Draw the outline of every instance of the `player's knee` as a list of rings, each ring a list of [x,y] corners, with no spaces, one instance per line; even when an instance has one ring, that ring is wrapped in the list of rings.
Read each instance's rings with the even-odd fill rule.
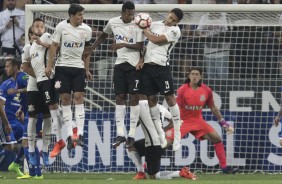
[[[124,104],[126,100],[126,95],[124,94],[117,94],[116,96],[116,100],[117,104]]]

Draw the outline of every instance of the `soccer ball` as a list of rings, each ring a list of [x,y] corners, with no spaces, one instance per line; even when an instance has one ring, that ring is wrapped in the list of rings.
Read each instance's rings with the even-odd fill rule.
[[[152,22],[152,20],[150,16],[148,16],[150,15],[145,13],[141,13],[137,15],[134,20],[135,24],[136,24],[142,29],[144,29],[150,26]]]

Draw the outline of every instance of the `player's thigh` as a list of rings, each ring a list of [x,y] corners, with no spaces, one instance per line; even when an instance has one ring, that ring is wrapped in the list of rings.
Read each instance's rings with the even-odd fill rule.
[[[137,153],[138,153],[140,157],[145,156],[145,139],[141,139],[136,141],[135,141],[133,145],[137,151]]]
[[[37,83],[37,86],[38,88],[41,93],[44,103],[48,105],[54,104],[58,102],[59,96],[57,91],[55,90],[54,85],[54,80],[52,79],[53,80],[48,80],[42,81]]]
[[[163,151],[161,147],[162,146],[150,146],[145,148],[145,158],[147,165],[147,172],[149,175],[153,175],[159,172],[160,171],[161,159],[161,158]]]
[[[72,68],[74,67],[68,67],[59,66],[55,67],[55,89],[60,93],[68,93],[70,94],[72,90],[72,74],[71,76]]]
[[[85,69],[83,68],[73,68],[72,77],[72,91],[75,92],[85,92],[86,84],[86,76]]]
[[[141,94],[149,96],[154,95],[159,92],[158,86],[157,85],[153,77],[151,76],[153,75],[155,71],[154,70],[154,66],[153,66],[149,64],[144,64],[144,65],[141,71],[141,79],[140,92]]]

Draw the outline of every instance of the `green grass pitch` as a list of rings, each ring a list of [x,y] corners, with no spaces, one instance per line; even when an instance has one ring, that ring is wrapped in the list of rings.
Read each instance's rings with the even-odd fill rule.
[[[102,184],[126,184],[141,183],[145,184],[149,183],[174,184],[185,184],[189,183],[200,184],[275,184],[282,183],[282,174],[239,174],[233,175],[211,174],[198,174],[198,180],[195,181],[182,178],[176,178],[169,180],[142,180],[136,181],[131,178],[136,174],[130,173],[132,174],[102,173],[97,174],[95,173],[44,173],[44,180],[35,180],[31,179],[21,180],[17,180],[14,173],[4,172],[0,172],[0,175],[3,176],[0,180],[0,184],[12,184],[16,183],[29,184],[33,184],[37,183],[44,184],[95,184],[93,183]]]

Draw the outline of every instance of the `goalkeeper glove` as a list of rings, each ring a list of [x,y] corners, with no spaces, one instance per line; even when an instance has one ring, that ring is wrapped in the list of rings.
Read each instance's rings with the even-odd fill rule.
[[[220,125],[222,125],[220,126],[224,128],[228,135],[229,134],[233,134],[234,132],[234,128],[230,125],[222,118],[219,122]]]

